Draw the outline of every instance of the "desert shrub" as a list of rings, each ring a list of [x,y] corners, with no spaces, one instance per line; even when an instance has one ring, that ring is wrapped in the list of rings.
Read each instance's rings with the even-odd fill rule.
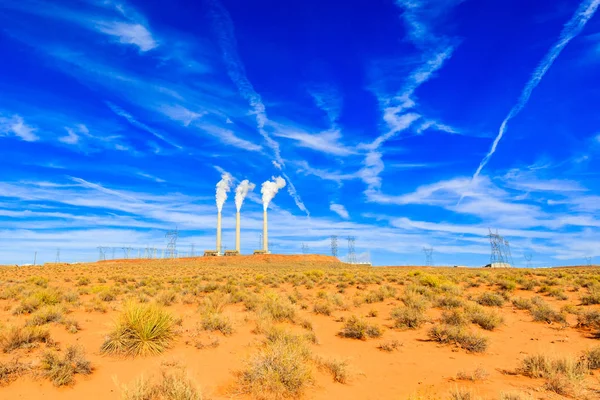
[[[589,289],[588,288],[588,293],[582,296],[581,296],[580,300],[582,305],[595,305],[600,304],[600,289],[599,289],[595,286]]]
[[[273,292],[267,292],[261,302],[259,312],[266,313],[272,317],[274,321],[279,322],[287,320],[293,322],[296,314],[296,310],[293,304],[288,299],[280,297],[280,296]]]
[[[578,315],[578,327],[595,328],[600,328],[600,310],[593,310],[591,311],[586,311]]]
[[[229,335],[233,333],[233,327],[229,319],[225,316],[219,313],[206,312],[202,316],[201,322],[203,330],[214,331],[219,331],[225,335]]]
[[[520,310],[530,310],[534,307],[531,301],[527,299],[523,298],[515,298],[511,300],[514,307]]]
[[[379,349],[383,351],[390,352],[392,352],[398,349],[402,345],[399,341],[395,340],[390,340],[388,341],[382,342],[376,347]]]
[[[329,302],[325,301],[321,301],[316,303],[315,303],[313,307],[313,311],[315,314],[319,314],[323,315],[330,316],[333,311],[333,307],[332,306]]]
[[[47,278],[38,276],[32,276],[27,279],[26,282],[45,288],[49,285],[48,284],[49,280]]]
[[[244,368],[239,374],[239,384],[242,392],[253,395],[254,398],[263,399],[294,397],[299,397],[312,381],[312,376],[310,364],[310,352],[302,339],[289,333],[283,333],[279,331],[273,331],[258,353],[248,359]]]
[[[182,370],[176,370],[172,372],[163,371],[161,380],[158,382],[154,382],[142,376],[126,386],[121,386],[121,398],[124,400],[152,400],[156,399],[165,400],[202,400],[203,396],[198,388]]]
[[[405,306],[423,311],[424,312],[429,306],[429,302],[423,295],[407,290],[404,295],[401,299]]]
[[[143,304],[127,303],[119,318],[116,322],[112,332],[107,337],[101,348],[102,353],[131,355],[133,356],[142,355],[159,354],[169,347],[174,335],[175,318],[168,311],[153,304]]]
[[[31,326],[37,326],[46,324],[52,322],[59,322],[62,320],[65,310],[62,306],[56,305],[49,306],[44,306],[39,309],[32,314],[30,319],[26,323],[26,325]]]
[[[416,308],[408,307],[404,306],[394,308],[391,312],[391,317],[394,321],[394,328],[404,328],[415,329],[420,327],[423,323],[427,321],[427,318],[423,310]]]
[[[427,274],[425,274],[420,277],[419,282],[422,286],[430,287],[433,288],[437,288],[441,286],[442,282],[441,278],[440,277]]]
[[[116,291],[108,288],[104,288],[96,293],[99,300],[107,302],[113,301],[117,299]]]
[[[548,296],[554,297],[560,300],[566,300],[569,298],[568,297],[564,292],[562,289],[553,287],[549,289],[546,292]]]
[[[30,366],[22,363],[17,360],[7,362],[0,362],[0,387],[7,385],[29,370]]]
[[[505,299],[500,295],[496,293],[490,292],[486,292],[482,294],[475,300],[480,304],[486,306],[494,306],[499,307],[503,305],[505,301]]]
[[[431,339],[440,343],[447,344],[454,344],[468,351],[477,353],[479,352],[483,352],[487,349],[489,342],[488,338],[472,332],[468,331],[461,327],[445,326],[436,325],[429,330],[428,334]]]
[[[485,380],[489,375],[489,374],[482,366],[476,368],[473,372],[460,371],[457,375],[457,380],[462,380],[474,382]]]
[[[364,340],[368,337],[376,338],[381,336],[382,334],[381,330],[378,326],[369,324],[365,320],[353,315],[347,319],[339,335],[343,337]]]
[[[503,318],[497,313],[492,311],[488,311],[480,306],[475,307],[469,307],[467,310],[467,315],[470,321],[478,325],[482,328],[486,330],[493,330],[499,326],[503,323]]]
[[[533,378],[542,378],[546,379],[545,388],[562,395],[570,394],[578,391],[582,382],[589,373],[588,361],[584,358],[564,357],[552,357],[542,354],[526,356],[517,372]]]
[[[442,312],[441,320],[444,324],[456,326],[461,326],[466,325],[469,321],[467,317],[463,311],[456,309],[453,310]]]
[[[60,358],[55,352],[46,352],[42,358],[41,367],[45,376],[51,380],[55,386],[63,386],[72,384],[74,381],[74,375],[79,374],[88,375],[92,373],[91,363],[87,360],[81,347],[69,346],[63,358]]]
[[[72,318],[64,319],[64,318],[59,322],[64,325],[66,330],[71,333],[77,333],[80,329],[81,331],[81,327],[78,321]]]
[[[155,299],[156,303],[162,306],[169,306],[173,304],[176,301],[177,297],[176,293],[173,291],[168,291],[166,292],[161,292]]]
[[[327,371],[332,375],[334,382],[342,383],[343,384],[347,383],[349,377],[348,366],[348,362],[332,359],[324,359],[319,357],[315,359],[318,367]]]
[[[600,346],[599,346],[590,350],[586,350],[583,355],[586,360],[588,364],[589,369],[593,370],[600,369]]]
[[[379,314],[379,313],[376,309],[372,309],[368,311],[367,316],[368,317],[373,318],[378,316]]]
[[[19,348],[29,348],[34,347],[39,343],[50,343],[50,333],[47,328],[36,326],[26,326],[24,327],[13,327],[8,330],[8,332],[4,332],[0,337],[0,342],[3,352],[8,353]]]
[[[79,277],[77,280],[76,285],[79,286],[85,286],[90,284],[91,280],[87,277]]]
[[[516,289],[517,285],[515,281],[507,280],[501,280],[497,282],[497,284],[501,290],[508,291],[513,291]]]
[[[436,299],[436,306],[442,308],[448,309],[457,308],[463,306],[464,302],[462,298],[455,296],[441,296]]]
[[[555,310],[549,305],[544,303],[534,306],[530,311],[534,321],[541,322],[551,323],[555,322],[564,325],[568,324],[567,323],[565,314],[562,313]]]
[[[221,313],[230,302],[230,295],[224,295],[221,293],[211,293],[203,298],[200,307],[200,312]],[[253,297],[252,299],[248,299],[244,300],[251,302],[258,299]],[[246,309],[250,310],[246,304]],[[254,310],[255,306],[251,308]]]
[[[500,395],[500,400],[535,400],[530,395],[517,392],[501,392]]]
[[[450,392],[449,397],[450,400],[476,400],[476,397],[470,389],[464,388],[459,388],[457,387]]]

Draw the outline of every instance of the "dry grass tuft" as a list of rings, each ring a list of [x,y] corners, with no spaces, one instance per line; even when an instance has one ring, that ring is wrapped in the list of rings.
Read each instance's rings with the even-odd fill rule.
[[[91,374],[93,370],[90,363],[85,357],[84,351],[81,347],[69,346],[63,358],[60,358],[56,353],[50,352],[45,353],[42,359],[41,366],[45,376],[51,380],[55,386],[62,386],[69,385],[74,383],[74,374],[80,374],[87,375]]]
[[[375,338],[380,337],[382,334],[381,328],[379,326],[370,324],[363,319],[353,315],[347,319],[342,329],[338,334],[343,337],[364,340],[368,337]]]
[[[35,326],[27,326],[23,327],[12,327],[0,337],[0,345],[4,353],[8,353],[19,348],[31,348],[37,346],[38,343],[50,343],[50,331],[46,328]]]
[[[459,380],[469,381],[474,382],[485,380],[489,375],[489,373],[483,367],[479,366],[472,372],[460,371],[457,375],[456,379]]]
[[[485,352],[489,344],[489,340],[485,337],[473,332],[468,331],[461,327],[445,326],[436,325],[429,330],[428,334],[431,339],[440,343],[449,344],[454,344],[468,351],[476,353]]]
[[[403,345],[403,344],[396,340],[390,340],[388,341],[382,342],[376,347],[379,349],[383,351],[390,352],[392,352],[396,350]]]
[[[17,360],[12,361],[3,363],[0,362],[0,386],[4,386],[9,384],[15,380],[26,372],[30,370],[30,366],[26,364],[22,363]]]
[[[401,328],[416,329],[423,325],[427,321],[427,317],[422,309],[414,307],[398,307],[392,310],[391,317],[394,321],[394,328]]]
[[[274,328],[267,336],[267,340],[259,352],[247,360],[245,368],[239,374],[239,385],[242,392],[253,396],[259,399],[276,399],[288,397],[299,397],[312,381],[312,373],[310,363],[310,352],[303,339],[284,330]]]
[[[546,389],[561,395],[573,394],[581,391],[584,379],[589,373],[588,361],[583,358],[563,357],[553,357],[543,354],[527,356],[522,362],[521,366],[518,370],[520,374],[533,378],[542,378],[546,379]]]
[[[318,357],[314,359],[320,369],[324,369],[331,373],[334,381],[340,383],[344,384],[348,382],[349,376],[348,365],[347,361],[343,361],[332,359],[325,359]]]
[[[143,304],[127,303],[112,332],[109,334],[101,348],[102,353],[129,355],[133,356],[144,355],[152,355],[161,353],[170,346],[175,334],[174,330],[175,320],[171,313],[155,304]]]
[[[153,382],[143,377],[138,378],[128,385],[121,387],[121,399],[127,400],[202,400],[203,396],[200,390],[180,368],[171,373],[163,371],[160,382]]]

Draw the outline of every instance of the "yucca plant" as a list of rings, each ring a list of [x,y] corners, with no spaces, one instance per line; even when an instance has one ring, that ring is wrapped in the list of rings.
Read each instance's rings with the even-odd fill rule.
[[[120,317],[116,322],[113,330],[106,339],[101,348],[102,353],[130,355],[132,356],[147,355],[152,355],[161,353],[170,346],[174,336],[174,330],[175,320],[171,313],[155,304],[145,304],[127,303]]]

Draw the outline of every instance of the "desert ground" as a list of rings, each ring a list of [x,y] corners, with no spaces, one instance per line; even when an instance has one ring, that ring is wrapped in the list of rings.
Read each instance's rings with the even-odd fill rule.
[[[118,260],[84,264],[49,264],[33,267],[0,266],[0,399],[125,399],[129,400],[262,399],[296,398],[316,399],[600,399],[600,267],[537,269],[486,269],[394,267],[355,267],[326,256],[264,256],[253,256],[159,260]]]

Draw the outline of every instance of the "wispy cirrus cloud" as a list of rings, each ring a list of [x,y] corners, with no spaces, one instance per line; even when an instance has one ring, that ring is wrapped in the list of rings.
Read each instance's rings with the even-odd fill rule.
[[[213,19],[219,44],[226,67],[229,76],[238,89],[238,91],[248,102],[253,111],[256,120],[257,130],[267,145],[272,150],[274,161],[282,168],[282,173],[287,181],[287,190],[299,209],[303,211],[308,215],[310,214],[297,191],[292,181],[283,170],[286,166],[281,154],[280,144],[272,138],[265,128],[269,120],[267,116],[266,109],[261,97],[255,90],[252,84],[246,76],[245,67],[238,54],[234,30],[230,15],[223,5],[217,0],[211,0],[211,5],[213,8]]]
[[[534,90],[540,83],[545,75],[569,42],[579,35],[587,23],[594,15],[600,5],[600,0],[584,0],[579,5],[573,16],[564,26],[558,40],[546,54],[535,70],[523,89],[517,102],[511,109],[503,121],[489,151],[480,163],[473,176],[473,181],[477,178],[483,169],[487,164],[493,155],[508,126],[508,122],[519,114],[527,104]],[[464,196],[461,195],[460,202]]]
[[[347,220],[351,218],[347,210],[344,205],[335,203],[331,203],[329,209],[334,212],[342,218]]]
[[[22,141],[32,142],[36,141],[40,139],[35,133],[37,129],[34,127],[27,124],[21,116],[16,114],[9,117],[4,117],[0,115],[0,135],[13,135],[20,138]]]
[[[114,21],[100,21],[95,24],[97,30],[105,34],[116,37],[120,43],[135,45],[143,52],[149,51],[159,46],[148,29],[144,26],[138,23]]]

